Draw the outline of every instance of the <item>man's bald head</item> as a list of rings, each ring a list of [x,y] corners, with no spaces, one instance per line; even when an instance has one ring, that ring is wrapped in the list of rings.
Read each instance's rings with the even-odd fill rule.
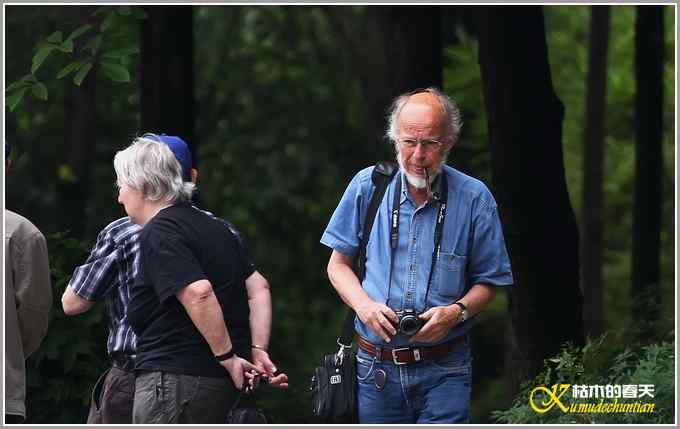
[[[441,120],[444,132],[444,139],[449,143],[455,143],[458,139],[462,124],[459,110],[454,101],[437,89],[433,87],[400,95],[394,101],[389,111],[389,117],[386,135],[395,143],[399,136],[399,120],[402,114],[405,119],[412,114],[430,112],[437,114],[432,116],[439,122]]]

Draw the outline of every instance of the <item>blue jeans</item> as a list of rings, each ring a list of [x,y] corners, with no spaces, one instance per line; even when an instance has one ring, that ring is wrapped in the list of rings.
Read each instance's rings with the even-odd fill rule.
[[[385,424],[442,423],[469,423],[470,397],[471,393],[472,361],[469,344],[467,340],[449,354],[436,360],[402,365],[396,365],[390,361],[379,362],[363,350],[357,352],[357,365],[359,422],[363,424],[381,423]],[[377,370],[384,370],[387,376],[384,387],[381,391],[376,386],[374,377]]]

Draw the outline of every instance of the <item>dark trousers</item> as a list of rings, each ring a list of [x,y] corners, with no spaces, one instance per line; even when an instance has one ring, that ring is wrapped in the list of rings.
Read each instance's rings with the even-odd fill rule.
[[[133,413],[133,424],[222,424],[226,423],[228,412],[236,400],[238,395],[233,383],[229,376],[219,378],[183,375],[158,371],[140,371],[136,377]]]
[[[135,375],[133,371],[120,368],[116,366],[112,366],[101,375],[94,388],[92,394],[90,409],[87,421],[88,424],[131,424],[135,385]]]

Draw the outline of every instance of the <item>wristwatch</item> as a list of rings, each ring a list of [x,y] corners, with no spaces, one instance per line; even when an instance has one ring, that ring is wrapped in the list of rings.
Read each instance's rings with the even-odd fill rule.
[[[459,302],[455,302],[454,305],[458,305],[461,309],[460,318],[460,322],[465,322],[468,318],[469,314],[467,308],[463,303],[458,301]]]

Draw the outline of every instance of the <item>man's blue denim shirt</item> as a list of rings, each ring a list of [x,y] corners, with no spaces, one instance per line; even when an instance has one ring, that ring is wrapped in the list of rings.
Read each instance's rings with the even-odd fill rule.
[[[405,178],[400,172],[394,176],[379,208],[367,247],[366,275],[362,285],[369,297],[377,302],[386,303],[394,310],[414,309],[419,313],[431,307],[449,305],[462,298],[473,285],[481,283],[498,286],[507,286],[514,283],[495,200],[485,185],[480,181],[464,174],[444,164],[442,171],[448,177],[448,201],[440,254],[435,264],[427,304],[424,302],[434,246],[433,236],[438,205],[428,202],[418,209],[408,193]],[[321,239],[321,243],[347,256],[355,256],[362,236],[362,227],[374,188],[371,177],[374,166],[360,171],[349,184]],[[389,289],[391,259],[390,234],[390,214],[397,180],[402,180],[402,195],[400,201],[399,234],[398,245],[393,259],[392,284]],[[392,347],[409,345],[407,336],[397,335],[388,345],[356,317],[355,328],[359,334],[373,343]],[[474,322],[473,318],[453,328],[441,343],[468,332]]]

